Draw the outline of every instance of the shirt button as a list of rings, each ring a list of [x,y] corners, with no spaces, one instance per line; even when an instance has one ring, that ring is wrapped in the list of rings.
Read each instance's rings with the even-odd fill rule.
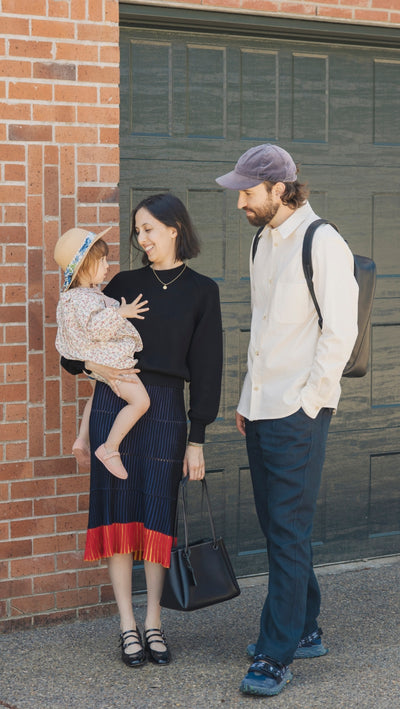
[[[258,387],[254,387],[254,391],[258,391],[260,389]]]
[[[256,356],[259,356],[260,352],[259,354],[259,351],[257,351],[255,352]]]
[[[263,320],[266,320],[267,318],[265,314],[263,317]]]

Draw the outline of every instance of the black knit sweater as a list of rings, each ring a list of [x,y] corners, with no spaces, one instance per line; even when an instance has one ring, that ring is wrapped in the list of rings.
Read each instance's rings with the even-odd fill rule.
[[[189,439],[194,442],[204,442],[205,426],[213,421],[217,415],[220,397],[222,362],[222,328],[218,285],[212,280],[188,268],[165,291],[148,265],[139,270],[119,272],[104,289],[105,294],[120,301],[122,296],[129,303],[141,293],[150,308],[143,320],[135,319],[131,321],[139,331],[143,341],[143,350],[137,354],[140,376],[145,383],[175,381],[183,383],[184,379],[190,382],[190,399],[188,415],[191,423]],[[62,358],[61,363],[72,375],[83,371],[83,363]],[[182,266],[173,269],[156,272],[166,284],[181,272]]]

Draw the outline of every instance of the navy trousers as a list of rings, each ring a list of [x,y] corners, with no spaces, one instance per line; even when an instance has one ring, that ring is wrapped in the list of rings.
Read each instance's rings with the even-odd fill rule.
[[[286,665],[290,664],[299,641],[303,637],[317,629],[317,619],[320,608],[320,589],[313,570],[311,542],[313,522],[325,453],[327,436],[332,413],[331,409],[323,408],[315,419],[309,418],[302,409],[291,415],[281,419],[246,421],[246,440],[257,514],[263,532],[266,538],[269,563],[269,580],[268,593],[261,616],[260,632],[256,646],[256,654],[263,654]]]

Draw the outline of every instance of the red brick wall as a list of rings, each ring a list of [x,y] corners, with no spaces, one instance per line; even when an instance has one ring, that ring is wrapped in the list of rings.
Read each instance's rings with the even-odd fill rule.
[[[114,260],[118,260],[119,94],[118,0],[0,0],[0,273],[0,631],[104,612],[114,608],[105,569],[82,562],[82,550],[87,519],[88,475],[79,473],[70,452],[77,425],[77,411],[82,409],[88,390],[88,384],[61,371],[55,348],[55,309],[60,286],[60,275],[52,256],[57,237],[73,225],[96,229],[115,224],[112,234]]]
[[[267,14],[311,19],[316,17],[328,20],[334,20],[378,24],[400,24],[400,0],[190,0],[174,0],[174,2],[161,2],[157,4],[178,6],[180,5],[195,8],[208,8],[225,10],[253,12],[261,12]]]

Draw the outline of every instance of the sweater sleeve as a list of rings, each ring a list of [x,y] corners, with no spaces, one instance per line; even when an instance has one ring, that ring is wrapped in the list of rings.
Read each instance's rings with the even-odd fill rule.
[[[82,373],[84,370],[84,362],[79,360],[69,360],[62,356],[61,357],[61,365],[69,374],[76,375]]]
[[[190,374],[190,407],[188,412],[190,423],[189,441],[200,443],[204,442],[206,424],[210,424],[217,416],[220,398],[222,367],[222,329],[221,314],[218,285],[214,282],[209,281],[202,311],[199,315],[188,355],[188,363]]]

